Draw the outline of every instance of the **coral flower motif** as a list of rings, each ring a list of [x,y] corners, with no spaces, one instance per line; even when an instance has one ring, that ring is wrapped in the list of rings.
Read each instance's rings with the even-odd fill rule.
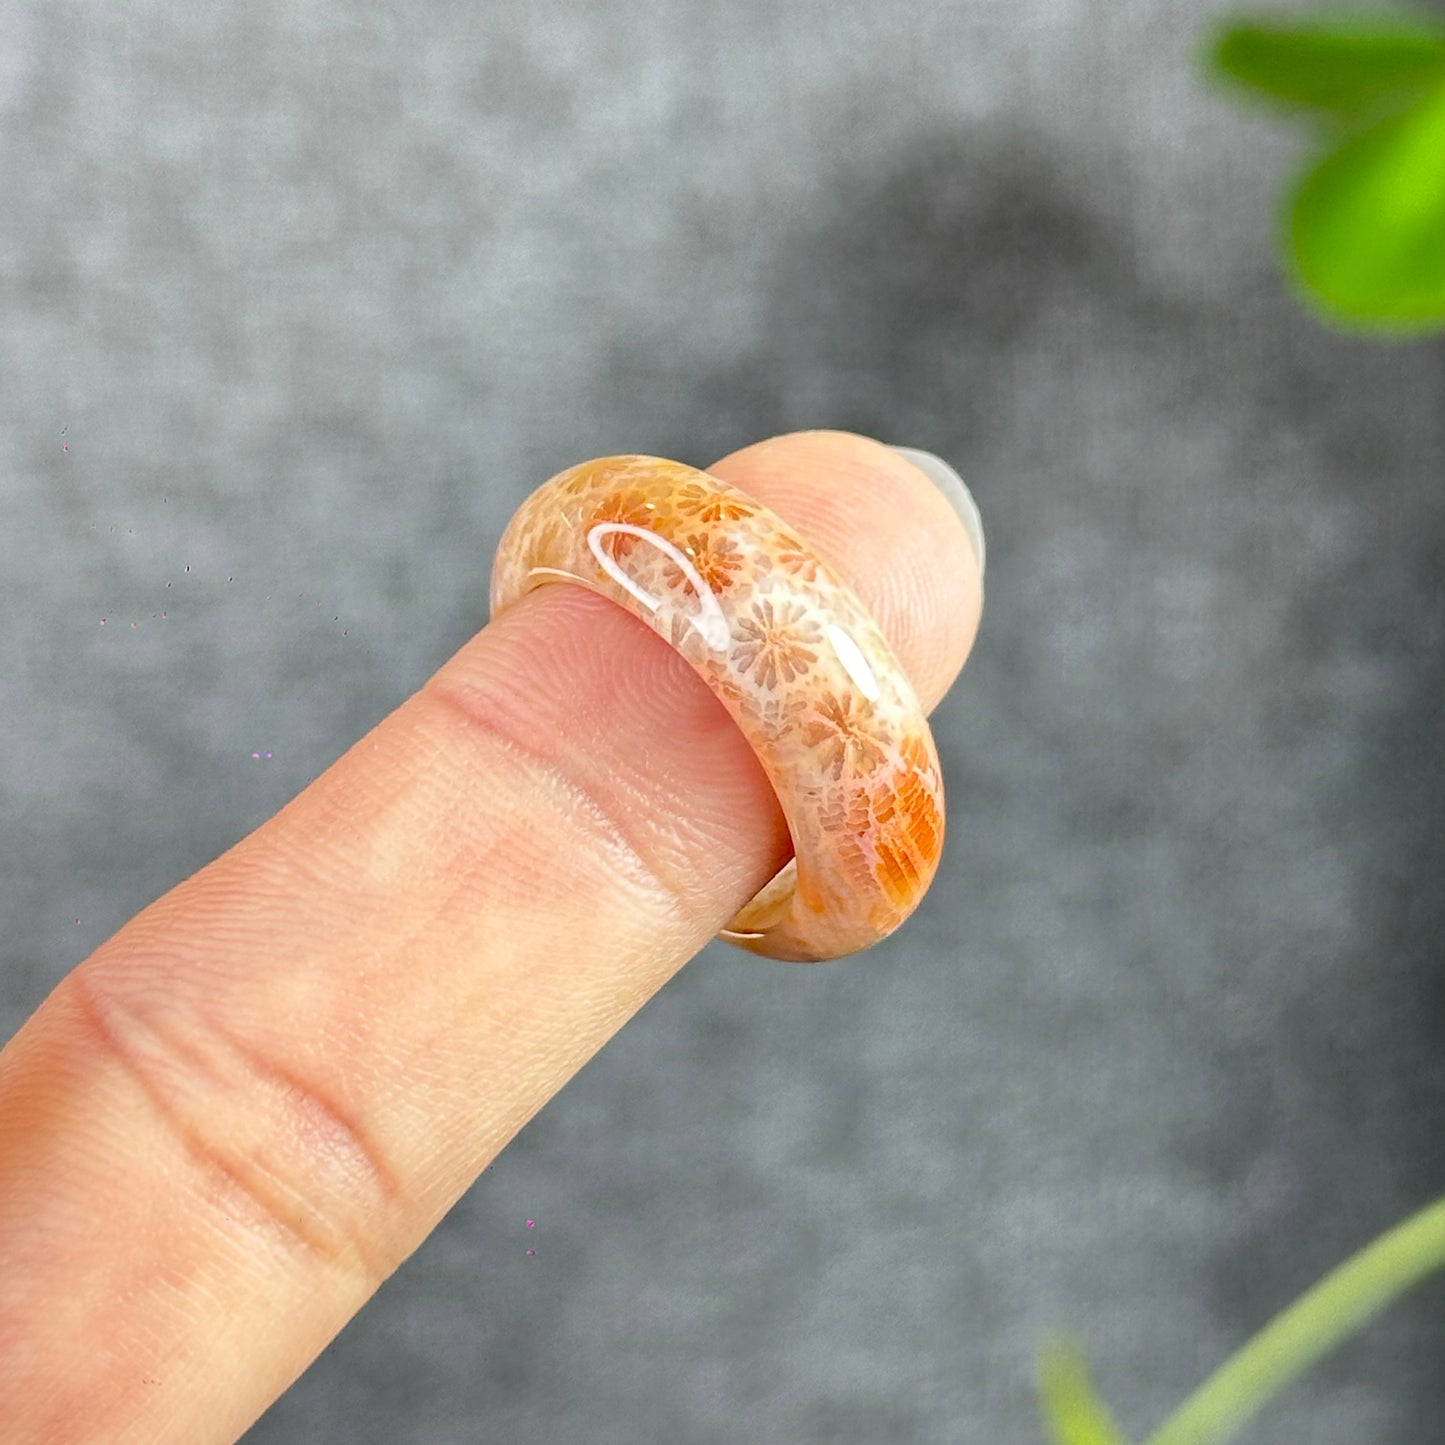
[[[533,556],[544,563],[550,562],[564,553],[568,544],[569,537],[565,519],[558,513],[543,516],[530,530],[530,545]]]
[[[625,483],[629,475],[634,469],[625,463],[620,463],[610,458],[600,458],[580,465],[572,469],[571,474],[561,488],[563,493],[574,498],[580,498],[600,490],[611,490]]]
[[[656,517],[655,509],[642,489],[633,487],[610,493],[592,510],[586,524],[588,529],[601,524],[626,524],[650,529],[655,525]],[[625,533],[612,533],[606,541],[614,556],[621,558],[628,555],[640,539]]]
[[[713,494],[698,509],[696,515],[702,521],[709,523],[734,521],[755,516],[755,507],[745,500],[734,496]]]
[[[733,575],[742,565],[743,556],[734,539],[727,536],[712,538],[705,532],[687,537],[681,549],[686,553],[704,584],[715,591],[724,590],[732,583]]]
[[[841,698],[826,692],[815,706],[814,716],[804,725],[803,736],[808,746],[817,750],[819,757],[835,780],[846,770],[857,775],[882,762],[885,754],[878,740],[854,707],[854,695],[846,694]]]
[[[942,852],[944,820],[936,799],[917,772],[894,777],[874,795],[874,810],[880,832],[875,874],[888,899],[899,909],[908,908],[925,890]]]
[[[740,672],[750,672],[760,685],[771,690],[781,681],[790,683],[808,671],[817,660],[816,647],[821,643],[821,630],[799,601],[784,600],[776,604],[765,598],[756,605],[752,615],[738,622],[734,652]]]
[[[920,735],[911,731],[899,741],[899,755],[905,770],[927,780],[928,785],[935,788],[942,785],[936,761]]]
[[[790,538],[785,534],[775,539],[772,551],[772,562],[784,572],[809,583],[816,581],[819,568],[818,560],[801,541]]]
[[[700,483],[685,480],[678,485],[669,498],[669,504],[680,517],[691,519],[699,517],[702,509],[712,498],[714,494]]]

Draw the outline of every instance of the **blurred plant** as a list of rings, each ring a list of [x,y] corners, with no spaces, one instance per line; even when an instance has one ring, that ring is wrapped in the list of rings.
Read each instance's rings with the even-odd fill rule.
[[[1307,117],[1315,125],[1322,152],[1281,198],[1278,243],[1286,275],[1302,301],[1335,327],[1407,334],[1445,329],[1445,27],[1428,15],[1376,14],[1336,14],[1295,23],[1237,18],[1215,32],[1203,56],[1206,72],[1216,81]],[[1369,1322],[1393,1301],[1445,1264],[1445,1203],[1443,1198],[1371,1242],[1278,1315],[1233,1355],[1147,1438],[1143,1445],[1216,1445],[1228,1438],[1303,1371]],[[1046,1345],[1040,1361],[1038,1388],[1044,1422],[1056,1445],[1129,1445],[1128,1439],[1093,1388],[1080,1344],[1059,1338]]]
[[[1229,1437],[1300,1373],[1379,1314],[1384,1308],[1445,1263],[1445,1202],[1443,1198],[1384,1234],[1324,1278],[1255,1335],[1148,1437],[1144,1445],[1212,1445]],[[1057,1341],[1046,1347],[1041,1361],[1039,1387],[1042,1413],[1055,1445],[1128,1445],[1127,1439],[1092,1388],[1081,1349],[1073,1342]]]
[[[1313,124],[1321,153],[1284,193],[1278,220],[1280,253],[1288,279],[1301,300],[1337,329],[1410,334],[1445,329],[1445,25],[1426,13],[1320,15],[1298,21],[1233,19],[1214,33],[1201,59],[1208,77],[1231,90],[1299,114]]]

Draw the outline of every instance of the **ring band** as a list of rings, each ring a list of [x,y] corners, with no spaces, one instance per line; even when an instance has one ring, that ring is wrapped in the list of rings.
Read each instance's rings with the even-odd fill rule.
[[[545,481],[515,512],[499,544],[491,579],[491,612],[494,617],[536,586],[565,579],[604,595],[646,623],[689,662],[723,703],[755,752],[779,799],[796,855],[717,936],[761,956],[791,961],[822,961],[860,951],[892,933],[915,909],[936,873],[945,829],[941,770],[926,716],[889,643],[857,597],[788,525],[746,493],[699,469],[652,455],[615,455],[582,462]]]

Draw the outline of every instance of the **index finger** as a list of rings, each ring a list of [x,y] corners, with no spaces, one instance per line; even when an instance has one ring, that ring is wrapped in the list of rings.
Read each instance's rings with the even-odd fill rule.
[[[0,1412],[14,1441],[230,1441],[290,1383],[533,1114],[787,861],[788,832],[761,768],[723,708],[683,659],[631,616],[578,587],[533,592],[481,631],[426,684],[265,825],[140,913],[67,977],[0,1055]],[[982,585],[972,544],[949,504],[912,463],[867,437],[828,431],[793,434],[741,450],[709,470],[750,492],[806,535],[872,610],[928,707],[952,682],[978,629]]]

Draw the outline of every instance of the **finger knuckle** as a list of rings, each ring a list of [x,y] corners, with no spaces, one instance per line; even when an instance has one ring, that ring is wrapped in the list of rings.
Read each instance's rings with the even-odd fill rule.
[[[218,1211],[217,1225],[231,1232],[240,1225],[282,1252],[355,1278],[371,1292],[391,1271],[404,1253],[398,1242],[408,1203],[395,1169],[357,1115],[304,1064],[287,1060],[165,985],[166,965],[130,966],[109,959],[104,966],[81,965],[67,981],[97,1043],[121,1068],[196,1172],[198,1193]]]

